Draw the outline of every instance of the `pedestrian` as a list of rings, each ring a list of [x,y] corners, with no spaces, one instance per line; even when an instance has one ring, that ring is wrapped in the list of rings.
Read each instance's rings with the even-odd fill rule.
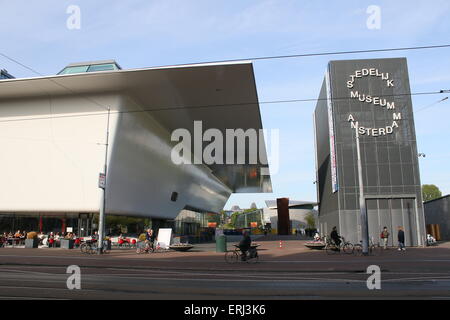
[[[398,229],[398,247],[399,245],[398,251],[405,251],[405,236],[404,231],[402,226],[399,226]]]
[[[387,227],[385,226],[382,231],[380,235],[382,241],[383,247],[383,249],[387,249],[388,240],[390,233],[388,231]]]

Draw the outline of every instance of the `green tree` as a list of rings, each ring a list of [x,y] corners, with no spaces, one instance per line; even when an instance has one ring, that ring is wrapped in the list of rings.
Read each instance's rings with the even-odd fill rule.
[[[309,229],[314,229],[316,227],[316,223],[315,219],[314,214],[310,212],[311,213],[308,213],[305,217],[306,222]]]
[[[423,201],[429,201],[438,198],[442,197],[442,193],[436,185],[431,184],[429,185],[423,185],[422,187],[422,191]]]
[[[230,225],[233,226],[234,229],[236,227],[236,223],[237,217],[242,213],[238,212],[234,212],[231,216],[231,220]]]

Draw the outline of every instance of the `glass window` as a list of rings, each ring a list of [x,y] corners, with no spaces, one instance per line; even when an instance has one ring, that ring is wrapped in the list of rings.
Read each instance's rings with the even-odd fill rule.
[[[89,66],[76,66],[72,67],[67,67],[60,72],[59,74],[69,74],[82,73],[87,72]]]
[[[100,64],[98,65],[91,65],[87,71],[87,72],[91,72],[102,71],[116,70],[118,68],[113,64]]]

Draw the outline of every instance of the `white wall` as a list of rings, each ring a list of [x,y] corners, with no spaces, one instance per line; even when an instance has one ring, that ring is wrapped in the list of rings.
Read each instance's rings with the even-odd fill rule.
[[[97,104],[109,105],[114,108],[118,103],[118,99],[113,95],[104,95],[100,96],[90,96],[89,99],[77,97],[41,98],[26,100],[0,101],[0,211],[13,212],[27,211],[32,212],[94,212],[99,210],[100,189],[98,187],[98,174],[102,171],[104,158],[105,147],[97,143],[105,143],[106,116],[103,108]],[[114,132],[115,125],[114,118],[111,123],[111,131]],[[82,116],[92,112],[92,116]],[[25,116],[29,120],[23,120]]]

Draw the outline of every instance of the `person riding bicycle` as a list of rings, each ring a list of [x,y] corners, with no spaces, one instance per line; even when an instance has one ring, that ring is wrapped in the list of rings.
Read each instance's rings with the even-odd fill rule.
[[[240,241],[238,246],[241,252],[241,258],[244,262],[246,260],[247,252],[250,249],[252,241],[248,231],[244,231],[243,234],[243,239]]]
[[[330,235],[331,240],[332,239],[336,246],[339,251],[341,241],[341,237],[339,235],[337,231],[337,227],[335,226],[334,226]]]

